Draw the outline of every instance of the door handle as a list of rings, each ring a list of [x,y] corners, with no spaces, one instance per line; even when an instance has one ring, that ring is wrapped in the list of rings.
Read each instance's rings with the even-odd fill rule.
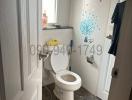
[[[113,68],[112,71],[112,78],[117,78],[119,73],[119,69],[117,68]]]

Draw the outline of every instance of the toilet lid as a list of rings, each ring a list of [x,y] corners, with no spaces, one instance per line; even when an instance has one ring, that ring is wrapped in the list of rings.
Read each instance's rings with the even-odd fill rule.
[[[61,52],[62,46],[57,46],[53,51],[51,55],[51,65],[55,73],[65,70],[66,70],[69,64],[69,59],[68,55],[67,50],[63,48],[64,49],[63,53],[62,50]]]

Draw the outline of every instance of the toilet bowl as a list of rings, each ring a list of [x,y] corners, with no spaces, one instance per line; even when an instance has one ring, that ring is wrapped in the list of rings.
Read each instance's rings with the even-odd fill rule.
[[[57,86],[61,88],[66,91],[74,91],[78,90],[81,86],[81,80],[80,76],[75,73],[74,73],[70,71],[67,70],[63,71],[59,72],[61,73],[56,74],[55,82]]]
[[[81,80],[80,76],[75,73],[68,70],[69,62],[69,56],[67,50],[67,48],[63,45],[58,45],[57,48],[58,51],[57,51],[54,49],[53,49],[49,59],[50,61],[50,66],[51,64],[50,68],[48,67],[44,67],[49,70],[54,78],[55,84],[56,86],[54,87],[56,87],[54,91],[55,95],[61,100],[74,100],[74,91],[78,90],[81,86]],[[61,51],[63,47],[64,51],[63,49],[64,52],[60,52],[60,49]],[[50,50],[51,52],[51,49]]]

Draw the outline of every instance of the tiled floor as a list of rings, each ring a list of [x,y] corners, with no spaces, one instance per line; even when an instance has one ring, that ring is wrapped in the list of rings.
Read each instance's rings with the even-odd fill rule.
[[[98,98],[93,95],[83,88],[80,88],[79,90],[75,92],[75,97],[74,95],[75,99],[76,100],[102,100]],[[54,94],[53,92],[54,86],[54,84],[53,84],[43,87],[43,92],[42,90],[43,94],[43,100],[60,100],[58,99],[57,98]]]

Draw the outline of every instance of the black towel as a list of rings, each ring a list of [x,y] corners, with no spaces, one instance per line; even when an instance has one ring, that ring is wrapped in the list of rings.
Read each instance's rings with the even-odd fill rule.
[[[126,1],[125,2],[119,3],[117,3],[116,7],[113,14],[111,23],[114,23],[114,26],[112,39],[112,43],[108,53],[111,54],[115,55],[116,57],[117,48],[120,34],[120,31],[122,20],[125,7]]]

